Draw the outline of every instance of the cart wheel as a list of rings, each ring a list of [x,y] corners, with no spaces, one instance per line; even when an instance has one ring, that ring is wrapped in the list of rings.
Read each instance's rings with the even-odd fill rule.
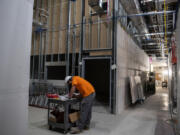
[[[50,130],[52,130],[52,126],[50,124],[49,129]]]

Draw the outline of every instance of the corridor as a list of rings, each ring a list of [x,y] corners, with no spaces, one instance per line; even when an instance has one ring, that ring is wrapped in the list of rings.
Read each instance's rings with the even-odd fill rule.
[[[91,126],[91,130],[82,132],[81,135],[173,135],[173,129],[169,123],[170,117],[168,110],[168,91],[167,89],[157,88],[157,90],[156,95],[150,97],[146,100],[145,100],[144,104],[138,104],[131,107],[127,109],[120,115],[113,115],[101,113],[93,112],[93,117]],[[47,110],[45,109],[41,109],[37,108],[29,107],[29,135],[41,134],[46,135],[57,135],[61,133],[57,131],[50,131],[48,130],[47,121]]]

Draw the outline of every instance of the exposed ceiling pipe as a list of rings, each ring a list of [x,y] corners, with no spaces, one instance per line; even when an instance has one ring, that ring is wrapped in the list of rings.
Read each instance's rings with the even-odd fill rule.
[[[164,51],[169,50],[167,49],[162,48],[158,48],[156,49],[145,49],[143,50],[147,52],[156,51],[162,51],[161,54],[163,53],[163,54],[162,58],[164,55]]]
[[[155,9],[159,12],[160,11],[159,4],[159,0],[155,0]],[[158,29],[158,31],[157,31],[157,29],[154,27],[153,28],[155,32],[161,31],[159,30],[163,27],[160,28],[160,26],[157,27]],[[156,20],[158,25],[159,25],[159,21],[160,23],[158,15],[156,15]],[[151,16],[151,19],[153,23],[153,16]],[[162,36],[158,35],[155,37],[159,37],[162,38],[160,37]],[[159,41],[160,41],[160,40],[159,39]]]
[[[147,44],[142,44],[142,46],[152,46],[162,44],[160,43],[145,43]]]
[[[167,5],[168,3],[177,2],[179,0],[166,0]],[[160,3],[164,3],[164,0],[159,0]]]
[[[179,0],[166,0],[167,3],[176,2]],[[151,2],[154,0],[145,0],[142,2],[146,3]],[[164,0],[156,0],[160,3],[164,3]]]
[[[170,10],[172,11],[158,11],[160,12],[154,11],[144,13],[132,14],[125,16],[119,16],[122,17],[128,17],[126,16],[131,17],[136,17],[140,16],[138,17],[144,16],[157,15],[171,14],[175,13],[177,11],[174,10]],[[170,20],[169,23],[172,23]]]
[[[148,26],[149,28],[160,27],[164,27],[164,23],[163,25],[156,25]],[[166,25],[168,26],[173,25],[173,23],[169,23],[169,24]],[[174,14],[174,13],[173,12],[173,14]]]
[[[155,2],[155,6],[157,11],[162,11],[162,8],[160,3],[159,0],[156,0]],[[158,22],[160,23],[161,21],[161,17],[157,17]],[[159,32],[160,30],[162,28],[159,28]]]
[[[143,48],[145,52],[158,51],[162,52],[161,51],[161,48],[160,47],[158,48]]]
[[[149,31],[147,27],[147,23],[146,25],[145,21],[143,17],[140,17],[141,23],[142,23],[141,27],[143,27],[143,31],[142,29],[141,33],[149,33]],[[138,0],[134,0],[135,5],[137,10],[137,13],[140,14],[142,13],[140,8],[139,1]],[[149,39],[150,39],[150,36],[147,35],[146,38]]]
[[[164,35],[166,33],[162,32],[158,32],[160,33],[149,33],[139,34],[141,35],[138,34],[134,35],[135,37],[146,36],[161,35]],[[172,34],[172,32],[167,32],[167,34]]]

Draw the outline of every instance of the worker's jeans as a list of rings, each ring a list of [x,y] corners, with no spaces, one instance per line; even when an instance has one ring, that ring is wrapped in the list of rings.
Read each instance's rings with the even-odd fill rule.
[[[89,126],[90,124],[92,114],[92,110],[93,102],[95,97],[95,93],[93,93],[88,96],[82,99],[81,103],[81,107],[80,116],[79,120],[77,124],[80,130],[83,130],[85,126]]]

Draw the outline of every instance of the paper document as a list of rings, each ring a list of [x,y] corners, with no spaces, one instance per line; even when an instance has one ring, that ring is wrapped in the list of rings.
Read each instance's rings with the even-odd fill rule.
[[[62,95],[64,96],[59,96],[60,100],[64,101],[69,100],[68,95]]]

